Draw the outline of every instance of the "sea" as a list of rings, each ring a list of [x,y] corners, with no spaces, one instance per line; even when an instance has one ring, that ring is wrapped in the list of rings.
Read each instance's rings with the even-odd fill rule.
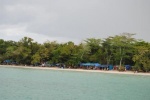
[[[0,69],[0,100],[150,100],[150,76],[136,75],[111,74],[107,73],[82,72],[57,70],[51,70],[23,68],[17,68],[5,67],[1,66]]]

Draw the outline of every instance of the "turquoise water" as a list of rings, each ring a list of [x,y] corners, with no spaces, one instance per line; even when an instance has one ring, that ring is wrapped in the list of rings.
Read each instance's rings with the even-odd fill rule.
[[[110,74],[98,73],[80,72],[62,71],[46,70],[32,69],[16,68],[12,68],[0,67],[0,100],[150,100],[150,77],[148,76],[142,76],[126,75]]]

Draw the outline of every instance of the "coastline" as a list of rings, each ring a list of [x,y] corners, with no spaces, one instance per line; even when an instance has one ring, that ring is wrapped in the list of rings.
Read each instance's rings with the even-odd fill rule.
[[[82,72],[86,72],[99,73],[103,73],[114,74],[118,74],[133,75],[139,75],[150,76],[150,73],[135,73],[132,71],[127,71],[121,72],[114,70],[108,70],[110,71],[102,70],[93,70],[79,69],[70,69],[66,68],[68,69],[63,68],[65,69],[54,67],[40,67],[26,66],[22,66],[8,65],[0,65],[0,67],[16,68],[20,68],[35,69],[50,70],[67,71]]]

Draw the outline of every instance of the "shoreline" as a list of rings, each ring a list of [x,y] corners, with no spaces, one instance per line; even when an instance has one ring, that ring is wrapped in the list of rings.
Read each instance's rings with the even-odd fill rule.
[[[29,66],[22,66],[8,65],[0,65],[0,67],[16,68],[21,68],[34,69],[38,69],[42,70],[40,69],[45,70],[53,70],[64,71],[68,71],[81,72],[85,72],[100,73],[104,73],[113,74],[117,74],[132,75],[139,75],[150,76],[150,73],[135,73],[132,71],[128,71],[120,72],[116,70],[108,70],[110,71],[102,70],[93,70],[79,69],[70,69],[66,68],[68,69],[63,68],[65,69],[54,67],[39,67],[35,66],[37,67]]]

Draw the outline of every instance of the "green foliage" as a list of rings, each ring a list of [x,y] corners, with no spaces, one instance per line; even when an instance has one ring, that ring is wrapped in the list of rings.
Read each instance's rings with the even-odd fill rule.
[[[145,71],[146,72],[150,71],[150,43],[142,41],[136,40],[131,37],[135,34],[126,33],[122,33],[124,34],[113,36],[115,37],[109,37],[105,39],[101,39],[89,38],[84,41],[84,42],[77,45],[70,41],[66,43],[60,43],[60,44],[55,41],[51,42],[47,41],[43,44],[39,44],[32,39],[28,37],[23,37],[20,41],[16,42],[12,41],[5,41],[1,39],[0,40],[0,62],[2,62],[7,59],[9,59],[13,61],[17,61],[20,64],[33,64],[38,63],[49,62],[54,64],[59,63],[63,63],[68,67],[75,68],[82,62],[97,62],[102,64],[106,64],[121,65],[119,70],[121,71],[125,71],[124,67],[121,67],[123,64],[127,64],[134,65],[133,70],[141,71]]]
[[[102,40],[101,39],[89,38],[86,40],[85,39],[85,44],[83,48],[84,48],[85,55],[86,53],[85,59],[88,59],[89,62],[100,62],[100,58],[102,51],[101,53],[102,44]]]
[[[140,66],[140,70],[142,70],[146,72],[150,71],[150,44],[143,41],[141,42],[137,42],[135,46],[136,52],[136,53],[133,57],[133,61],[134,61],[136,65],[134,66]]]
[[[118,62],[121,67],[123,62],[125,63],[125,59],[128,60],[126,59],[130,58],[130,54],[134,51],[132,51],[133,49],[133,45],[135,41],[135,39],[131,37],[135,34],[126,33],[124,33],[120,35],[116,35],[115,37],[111,37],[111,45],[112,45],[114,49],[113,54],[115,59],[115,63],[118,64]]]

